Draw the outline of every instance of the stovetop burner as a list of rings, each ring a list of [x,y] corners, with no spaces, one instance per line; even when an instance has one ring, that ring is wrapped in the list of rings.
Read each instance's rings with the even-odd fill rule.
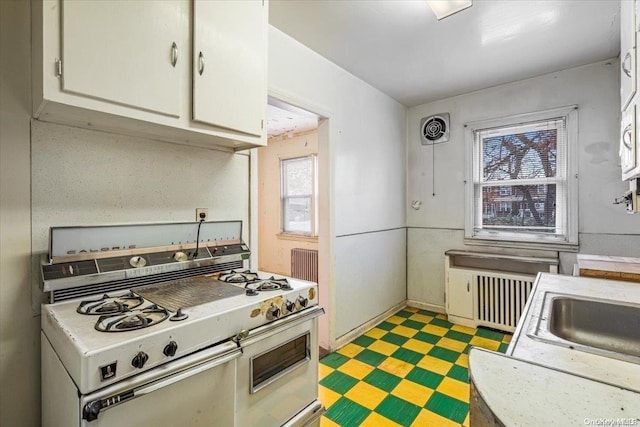
[[[260,279],[252,281],[246,283],[245,288],[257,291],[265,291],[284,290],[288,290],[292,289],[287,280],[288,279],[275,279],[272,275],[272,277],[265,279]]]
[[[254,281],[259,279],[258,274],[249,270],[240,271],[232,270],[229,273],[221,274],[219,280],[230,283],[242,283]]]
[[[152,305],[140,310],[128,311],[121,313],[101,316],[95,325],[95,329],[102,332],[123,332],[145,328],[161,322],[167,319],[171,315],[169,311],[156,305]]]
[[[81,301],[76,311],[81,314],[90,315],[105,315],[122,313],[135,308],[143,304],[144,300],[143,298],[130,292],[124,295],[114,297],[104,294],[99,300],[89,300]]]

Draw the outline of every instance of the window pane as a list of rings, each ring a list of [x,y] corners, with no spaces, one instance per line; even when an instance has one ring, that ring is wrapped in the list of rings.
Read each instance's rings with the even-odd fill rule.
[[[295,197],[284,199],[284,231],[297,233],[310,234],[312,230],[311,227],[311,197]]]
[[[548,125],[553,125],[553,128],[517,132],[517,128],[512,129],[512,132],[499,133],[487,131],[481,132],[483,181],[492,181],[514,179],[527,179],[555,177],[557,170],[557,161],[558,131],[555,120]]]
[[[547,185],[523,185],[482,187],[482,228],[515,231],[551,233],[556,233],[556,184]]]
[[[312,193],[313,180],[312,171],[312,160],[309,156],[304,158],[294,159],[283,161],[284,183],[284,195],[288,196],[311,195]]]

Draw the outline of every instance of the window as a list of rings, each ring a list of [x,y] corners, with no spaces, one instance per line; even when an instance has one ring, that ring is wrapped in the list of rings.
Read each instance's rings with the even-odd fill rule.
[[[316,210],[317,178],[316,155],[281,160],[281,227],[283,233],[311,236],[317,236]]]
[[[527,246],[562,245],[572,246],[577,245],[577,218],[575,144],[577,137],[577,106],[468,124],[466,137],[468,153],[467,178],[467,218],[464,232],[468,243],[499,242],[503,245]]]

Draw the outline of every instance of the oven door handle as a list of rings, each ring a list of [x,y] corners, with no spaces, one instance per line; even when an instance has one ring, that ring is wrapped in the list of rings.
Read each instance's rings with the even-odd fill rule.
[[[249,331],[241,331],[232,339],[240,345],[245,346],[251,345],[255,342],[275,333],[279,333],[284,328],[290,328],[305,322],[316,318],[325,313],[324,309],[319,306],[315,306],[272,322],[266,325],[258,327]]]
[[[117,405],[148,394],[200,373],[224,364],[238,358],[242,355],[242,351],[234,344],[229,342],[222,345],[220,350],[214,349],[207,359],[197,362],[194,360],[192,365],[184,367],[171,374],[154,381],[151,381],[140,386],[126,389],[114,390],[110,393],[90,400],[83,405],[82,414],[82,419],[89,421],[96,420],[100,412],[111,408]]]

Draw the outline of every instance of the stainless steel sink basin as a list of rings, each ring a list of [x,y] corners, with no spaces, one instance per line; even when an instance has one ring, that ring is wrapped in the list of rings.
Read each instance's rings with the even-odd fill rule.
[[[572,349],[640,364],[640,305],[625,302],[582,297],[571,295],[551,293],[546,293],[539,312],[538,321],[531,323],[527,335],[533,338]]]
[[[633,306],[623,305],[607,302],[567,297],[557,297],[552,300],[550,316],[548,325],[549,331],[554,335],[568,341],[590,347],[633,356],[640,357],[640,308]]]

